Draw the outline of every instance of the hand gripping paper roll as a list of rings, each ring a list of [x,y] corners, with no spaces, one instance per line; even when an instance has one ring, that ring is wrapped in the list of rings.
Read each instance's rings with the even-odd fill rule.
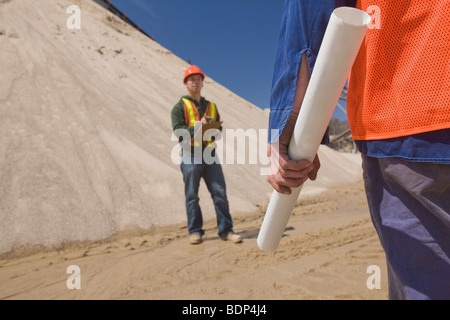
[[[351,7],[341,7],[334,10],[331,15],[301,107],[288,148],[289,157],[294,160],[308,160],[312,162],[317,152],[341,93],[363,40],[371,19],[366,12]],[[298,198],[302,187],[292,188],[292,193],[288,195],[281,194],[274,190],[271,198],[258,236],[257,243],[260,249],[269,252],[276,250],[278,246]]]

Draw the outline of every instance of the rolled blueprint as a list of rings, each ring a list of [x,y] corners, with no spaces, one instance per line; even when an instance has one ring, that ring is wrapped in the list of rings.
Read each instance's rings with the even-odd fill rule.
[[[308,160],[312,162],[317,152],[341,93],[363,40],[371,19],[366,12],[351,7],[341,7],[334,10],[330,18],[304,98],[302,104],[288,149],[289,157],[294,160]],[[271,198],[258,236],[257,243],[260,249],[268,252],[276,250],[278,246],[298,198],[302,187],[292,188],[292,193],[288,195],[281,194],[274,190]]]

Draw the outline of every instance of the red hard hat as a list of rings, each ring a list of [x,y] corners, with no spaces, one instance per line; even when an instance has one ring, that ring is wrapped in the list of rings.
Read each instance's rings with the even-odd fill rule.
[[[185,84],[187,79],[187,78],[192,75],[196,74],[200,74],[202,77],[203,80],[205,78],[205,74],[201,71],[201,69],[194,65],[191,65],[191,66],[187,68],[184,74],[183,81]]]

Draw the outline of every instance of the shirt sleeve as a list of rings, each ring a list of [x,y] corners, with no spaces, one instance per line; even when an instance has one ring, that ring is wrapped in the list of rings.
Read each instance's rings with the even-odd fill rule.
[[[295,97],[299,70],[302,57],[305,53],[307,58],[311,74],[312,73],[318,53],[328,22],[330,16],[334,9],[340,6],[355,6],[357,0],[286,0],[282,17],[278,47],[275,63],[270,101],[269,132],[269,142],[272,143],[278,141],[291,114]]]
[[[185,117],[184,108],[182,100],[180,100],[173,108],[171,114],[172,127],[174,132],[176,133],[176,130],[186,130],[190,133],[191,137],[193,136],[194,132],[194,127],[190,127],[186,126],[185,121]]]

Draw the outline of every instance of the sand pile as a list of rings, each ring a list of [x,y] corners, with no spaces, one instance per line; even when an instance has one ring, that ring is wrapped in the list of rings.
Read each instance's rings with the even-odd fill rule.
[[[55,245],[66,241],[100,239],[131,226],[145,228],[183,222],[185,218],[183,184],[179,167],[170,160],[176,142],[171,140],[170,110],[185,91],[181,78],[187,64],[157,43],[141,34],[92,1],[75,1],[82,11],[81,30],[69,30],[65,24],[69,16],[66,10],[74,1],[52,0],[43,2],[14,0],[0,3],[0,34],[2,79],[0,89],[0,198],[0,254],[27,244]],[[260,171],[261,164],[223,165],[229,191],[230,208],[234,211],[252,211],[256,204],[264,203],[271,191]],[[255,106],[237,96],[208,77],[203,92],[204,96],[217,103],[226,129],[267,129],[267,114]],[[201,201],[206,218],[214,218],[214,212],[207,189],[202,185]],[[328,162],[340,168],[349,167],[336,154],[327,149],[323,159],[325,172]],[[332,169],[333,175],[322,174],[324,181],[335,180],[335,174],[342,172],[342,182],[348,182],[355,170],[353,165],[348,171]]]
[[[170,111],[185,91],[181,78],[188,65],[165,48],[130,27],[94,2],[87,0],[49,0],[45,1],[3,0],[0,4],[0,65],[2,72],[0,83],[0,253],[0,299],[57,299],[61,298],[152,299],[279,299],[349,298],[373,299],[386,297],[386,276],[383,272],[383,290],[368,290],[366,267],[376,264],[383,268],[384,257],[370,221],[361,182],[361,166],[359,155],[339,153],[323,146],[319,150],[322,167],[317,181],[306,183],[278,251],[265,254],[256,247],[256,239],[272,189],[261,174],[262,163],[223,164],[236,232],[244,238],[244,244],[234,245],[217,240],[214,210],[206,187],[202,184],[200,198],[206,222],[206,241],[200,246],[188,246],[182,176],[177,164],[172,162],[172,152],[177,143],[171,139]],[[226,129],[258,130],[267,128],[267,113],[239,97],[208,77],[202,94],[218,105]],[[82,290],[68,290],[66,285],[68,265],[79,265],[82,275]],[[82,9],[82,23],[80,31],[66,28],[67,9],[73,3]],[[258,143],[253,137],[247,143]]]
[[[187,64],[169,51],[136,31],[91,1],[78,1],[82,14],[81,30],[69,30],[66,26],[68,1],[49,1],[43,2],[11,1],[2,3],[0,9],[0,36],[2,77],[0,91],[0,160],[1,193],[0,254],[22,244],[54,244],[64,241],[102,238],[131,225],[147,228],[153,225],[164,225],[180,222],[185,218],[183,184],[179,167],[171,162],[171,152],[176,143],[171,140],[170,110],[185,91],[181,78]],[[267,119],[262,111],[236,96],[212,80],[207,78],[204,95],[217,103],[227,127],[264,127]],[[238,185],[236,177],[253,183],[254,187],[245,195],[230,188],[230,201],[235,208],[242,205],[247,210],[252,209],[253,204],[265,199],[266,185],[254,182],[264,179],[257,174],[259,167],[230,169],[227,175],[230,185]],[[205,202],[205,214],[212,213],[212,206]],[[203,199],[208,197],[203,189]]]

